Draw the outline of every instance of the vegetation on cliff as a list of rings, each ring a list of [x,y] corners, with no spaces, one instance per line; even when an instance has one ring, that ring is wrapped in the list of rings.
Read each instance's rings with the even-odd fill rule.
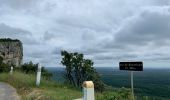
[[[5,72],[9,72],[10,70],[10,66],[7,64],[3,63],[3,59],[0,55],[0,73]]]
[[[17,39],[5,38],[0,38],[0,42],[20,42],[21,44],[21,41]]]

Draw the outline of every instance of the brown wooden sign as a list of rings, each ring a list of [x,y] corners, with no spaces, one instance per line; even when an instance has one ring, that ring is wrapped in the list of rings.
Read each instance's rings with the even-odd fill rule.
[[[119,62],[119,69],[122,70],[136,71],[143,71],[143,62]]]

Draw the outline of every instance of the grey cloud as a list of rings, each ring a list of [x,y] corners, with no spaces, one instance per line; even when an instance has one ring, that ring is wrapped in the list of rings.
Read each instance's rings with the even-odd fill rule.
[[[170,5],[170,1],[168,0],[153,0],[153,3],[154,1],[156,5],[161,6]]]
[[[147,45],[148,43],[153,42],[155,46],[156,45],[158,46],[163,45],[167,45],[165,40],[168,40],[170,37],[169,33],[170,29],[170,14],[168,8],[164,8],[160,7],[161,8],[156,8],[161,10],[156,10],[146,9],[140,12],[139,15],[136,16],[131,18],[130,20],[126,21],[125,25],[113,36],[115,38],[112,40],[105,40],[98,44],[95,44],[91,43],[90,46],[91,44],[93,48],[90,48],[85,46],[83,49],[83,47],[78,51],[82,52],[87,55],[93,55],[97,54],[99,56],[95,56],[94,59],[104,60],[105,59],[137,59],[137,55],[132,54],[126,55],[128,54],[122,55],[118,52],[114,53],[113,57],[111,57],[108,55],[101,55],[103,56],[99,55],[104,52],[108,52],[113,51],[111,52],[118,51],[122,51],[131,52],[135,51],[134,49],[139,47],[140,46],[142,47]],[[87,40],[87,43],[90,39],[91,40],[94,42],[96,42],[94,35],[90,34],[89,35],[87,31],[87,34],[84,34],[82,37],[83,40]],[[133,50],[132,47],[129,46],[133,46]],[[138,59],[142,59],[140,58],[139,58]]]
[[[82,39],[85,41],[94,41],[95,39],[95,37],[93,33],[95,32],[89,30],[85,30],[82,35]]]
[[[53,33],[51,33],[47,31],[47,32],[44,33],[43,38],[45,40],[50,40],[54,38],[55,37],[57,36]]]
[[[54,49],[54,51],[53,49],[51,53],[54,55],[60,55],[62,50],[62,49],[58,47]]]
[[[155,58],[154,61],[170,61],[170,56],[167,57],[167,54],[166,56],[158,58]]]
[[[112,51],[113,55],[102,55],[98,54],[98,55],[94,57],[94,59],[103,60],[108,59],[119,60],[124,59],[141,60],[146,60],[144,61],[152,60],[150,61],[155,60],[155,61],[159,60],[164,61],[169,59],[170,58],[166,56],[169,54],[164,55],[162,51],[157,49],[156,53],[160,55],[155,56],[154,54],[148,54],[154,50],[152,49],[156,49],[170,45],[169,40],[170,36],[169,31],[170,33],[170,16],[169,7],[156,7],[154,8],[157,10],[152,10],[154,7],[151,7],[141,11],[138,15],[133,16],[125,21],[119,30],[117,30],[116,34],[111,36],[114,38],[110,40],[106,38],[104,41],[100,42],[98,46],[101,46],[101,48],[105,48],[105,50]],[[126,52],[127,54],[122,55],[121,52]]]
[[[0,26],[0,38],[8,38],[19,39],[25,44],[29,44],[34,45],[32,44],[36,45],[34,44],[39,44],[37,40],[36,42],[36,39],[33,38],[32,33],[26,30],[19,28],[12,27],[3,23],[1,23]]]
[[[109,0],[103,1],[105,2],[101,1],[100,2],[96,0],[88,1],[86,0],[81,2],[76,0],[74,1],[69,1],[63,0],[61,4],[61,2],[58,3],[59,6],[54,7],[54,8],[59,16],[56,15],[56,23],[60,24],[61,25],[66,25],[83,29],[85,28],[97,31],[97,32],[101,32],[102,31],[106,33],[111,31],[113,27],[114,27],[122,21],[122,19],[132,15],[133,10],[132,12],[133,6],[134,8],[142,6],[140,3],[148,5],[147,3],[149,2],[145,1],[145,3],[141,0],[135,1],[114,0],[114,1]],[[57,10],[61,8],[65,11],[63,12]],[[132,7],[128,7],[129,5],[133,5]],[[94,3],[95,2],[97,3]],[[95,16],[97,17],[94,17]]]
[[[109,46],[114,48],[114,47],[118,48],[122,48],[124,47],[128,48],[128,45],[132,45],[141,46],[147,45],[150,42],[157,43],[164,42],[161,44],[166,43],[166,39],[167,41],[170,37],[170,33],[169,35],[170,29],[170,13],[168,10],[168,8],[165,9],[159,8],[162,9],[162,12],[149,10],[149,9],[142,11],[138,16],[133,18],[132,16],[132,19],[127,21],[123,27],[118,31],[114,37],[115,38],[103,46],[109,47]]]
[[[89,55],[99,54],[103,52],[106,52],[106,50],[101,48],[93,47],[95,48],[82,48],[82,50],[78,50],[84,54]]]
[[[87,29],[85,28],[90,29],[97,31],[98,32],[104,31],[107,32],[112,31],[110,30],[111,26],[110,23],[103,23],[95,20],[91,20],[94,18],[82,18],[84,19],[76,18],[71,18],[67,17],[67,18],[58,19],[57,22],[57,23],[63,25],[61,24],[66,25],[74,27],[77,27],[81,29]]]
[[[161,56],[155,56],[153,55],[149,57],[145,58],[143,58],[144,60],[155,61],[155,62],[158,61],[170,61],[170,55],[165,55],[161,54]]]
[[[18,28],[14,28],[3,23],[1,23],[0,26],[0,34],[2,35],[13,36],[18,35],[16,36],[20,35],[24,36],[23,35],[25,36],[30,35],[32,34],[28,31]]]
[[[1,3],[0,4],[2,6],[7,6],[11,8],[18,9],[28,8],[36,4],[38,2],[36,1],[40,1],[38,0],[0,0]]]
[[[97,60],[113,60],[113,61],[117,60],[121,61],[119,60],[131,60],[129,59],[133,60],[137,58],[138,56],[134,54],[115,54],[113,53],[109,55],[98,55],[94,56],[94,59]]]
[[[110,60],[116,58],[112,55],[111,57],[111,55],[107,56],[109,55],[105,56],[107,55],[103,56],[105,55],[98,55],[93,58],[96,60]]]
[[[160,47],[169,45],[170,20],[169,0],[133,0],[129,1],[123,0],[107,0],[103,1],[95,0],[86,0],[82,1],[78,0],[0,0],[0,21],[6,24],[0,24],[0,37],[4,36],[14,38],[18,38],[22,40],[24,45],[25,59],[29,59],[38,61],[48,65],[49,64],[57,65],[60,61],[60,50],[66,50],[76,52],[84,53],[86,57],[91,57],[98,64],[102,64],[111,63],[115,60],[126,59],[151,59],[153,54],[149,55],[153,48],[155,49]],[[154,57],[162,58],[160,57],[162,56],[166,57],[161,52],[159,57],[155,55]],[[158,53],[162,50],[159,50],[155,53]],[[148,58],[144,57],[148,55]]]
[[[33,58],[39,59],[40,58],[45,58],[46,56],[44,54],[44,50],[39,50],[41,49],[37,50],[37,48],[34,47],[34,49],[36,49],[36,51],[32,52],[27,51],[27,56]],[[50,54],[48,52],[45,53]]]

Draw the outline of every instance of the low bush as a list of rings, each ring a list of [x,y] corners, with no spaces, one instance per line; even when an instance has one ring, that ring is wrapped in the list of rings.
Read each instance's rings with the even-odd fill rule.
[[[10,66],[7,64],[3,63],[3,59],[0,55],[0,73],[5,72],[9,72],[10,70]]]
[[[131,94],[130,89],[122,88],[118,89],[114,89],[113,91],[107,91],[102,94],[101,93],[98,97],[97,95],[97,100],[132,100],[132,98]]]
[[[25,64],[21,65],[21,68],[20,68],[22,72],[25,72],[27,74],[36,74],[38,68],[38,64],[39,63],[35,64],[31,61],[27,63],[23,63]],[[47,80],[51,80],[52,76],[52,73],[48,72],[48,70],[46,70],[43,66],[41,70],[42,76],[43,78]]]
[[[0,73],[5,72],[9,72],[10,70],[10,66],[6,64],[2,63],[0,66]]]

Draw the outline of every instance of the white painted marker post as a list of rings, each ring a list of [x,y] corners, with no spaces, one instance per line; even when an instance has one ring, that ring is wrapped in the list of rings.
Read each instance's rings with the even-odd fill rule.
[[[92,81],[86,81],[83,83],[84,95],[83,100],[95,100],[94,93],[94,85]]]
[[[13,73],[13,67],[11,66],[10,74],[12,75]]]
[[[134,92],[133,81],[133,71],[131,71],[131,86],[132,96],[133,100],[135,100],[134,96]]]
[[[38,64],[37,76],[36,81],[36,85],[39,86],[40,85],[41,75],[41,66],[42,65]]]

